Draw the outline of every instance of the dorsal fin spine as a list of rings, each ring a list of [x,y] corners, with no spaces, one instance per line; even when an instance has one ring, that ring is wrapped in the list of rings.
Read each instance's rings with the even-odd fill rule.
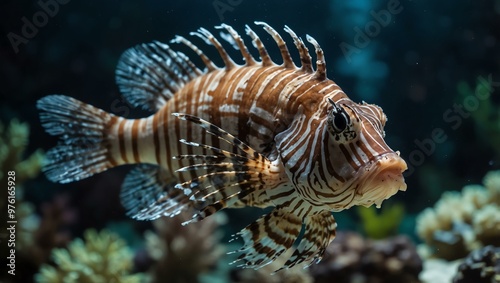
[[[254,31],[247,25],[245,25],[245,30],[248,36],[249,35],[252,39],[252,43],[259,53],[259,55],[262,61],[262,66],[266,67],[274,65],[274,63],[271,59],[265,47],[260,39]]]
[[[298,37],[292,29],[285,25],[285,26],[284,30],[288,33],[289,33],[293,40],[295,45],[298,50],[300,55],[301,65],[301,70],[308,73],[313,73],[312,63],[312,59],[307,48],[301,38]]]
[[[318,43],[314,38],[309,35],[306,35],[306,37],[307,41],[311,43],[315,48],[316,55],[317,57],[316,66],[316,70],[314,74],[314,78],[320,80],[325,80],[326,78],[326,64],[323,51]]]
[[[267,24],[268,23],[256,21],[255,24],[263,26],[264,30],[270,34],[273,38],[277,44],[280,50],[282,56],[284,68],[297,68],[294,63],[291,57],[286,45],[284,41],[277,31]]]
[[[204,37],[216,48],[224,63],[226,70],[229,70],[235,67],[236,67],[236,65],[232,59],[229,56],[226,51],[217,39],[213,36],[211,32],[210,32],[204,28],[199,28],[197,34],[194,34],[198,36]]]
[[[247,66],[251,66],[256,64],[256,62],[252,55],[249,52],[243,40],[239,34],[230,26],[226,24],[220,24],[222,25],[215,28],[223,28],[227,30],[227,31],[232,37],[238,46],[239,49],[245,61],[246,65]]]
[[[206,72],[220,70],[198,47],[182,36],[178,36],[171,42],[182,43],[194,51],[201,58],[207,69],[201,70],[187,56],[180,52],[172,50],[169,45],[157,41],[147,44],[142,44],[128,50],[123,54],[116,72],[117,82],[124,97],[135,106],[139,106],[152,111],[157,111],[180,89],[192,80]],[[319,80],[326,80],[326,66],[323,51],[317,42],[308,35],[307,40],[315,47],[316,59],[316,65],[314,70],[310,54],[303,41],[286,25],[285,30],[292,38],[300,56],[301,63],[300,70],[293,62],[285,42],[277,31],[264,22],[254,22],[262,27],[267,33],[272,36],[279,48],[283,59],[282,67],[301,71],[312,74],[313,78]],[[246,62],[245,66],[259,65],[265,67],[277,66],[270,57],[263,43],[256,33],[247,25],[245,31],[258,51],[262,62],[257,62],[248,49],[240,35],[230,25],[222,24],[219,28],[225,29],[234,41]],[[221,44],[208,30],[201,28],[197,32],[191,33],[216,48],[225,65],[225,70],[229,70],[237,66]]]
[[[218,69],[218,68],[201,50],[189,40],[182,36],[177,35],[174,39],[171,40],[171,42],[176,43],[181,43],[185,45],[195,52],[201,59],[205,65],[208,71],[208,72],[213,71]]]

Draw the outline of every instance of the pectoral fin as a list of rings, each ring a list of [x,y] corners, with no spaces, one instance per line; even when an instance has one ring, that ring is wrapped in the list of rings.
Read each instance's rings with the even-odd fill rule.
[[[309,264],[307,266],[320,261],[326,248],[335,237],[336,224],[335,220],[329,211],[324,211],[314,215],[308,216],[302,219],[291,212],[281,208],[277,208],[269,214],[263,216],[245,228],[237,234],[244,240],[244,246],[233,253],[242,253],[235,262],[242,261],[244,262],[238,266],[258,269],[270,263],[290,249],[299,236],[302,228],[303,230],[303,236],[298,240],[299,244],[291,256],[279,270],[293,267],[304,262]]]
[[[308,216],[304,219],[304,234],[297,248],[288,261],[285,263],[284,268],[290,268],[303,262],[308,262],[308,266],[315,263],[318,263],[321,259],[327,246],[334,240],[336,233],[336,227],[337,225],[335,220],[330,211],[324,211],[314,215]]]
[[[176,113],[177,118],[196,124],[201,127],[208,133],[216,136],[224,142],[232,146],[233,150],[229,151],[209,145],[183,140],[179,141],[189,146],[202,148],[208,154],[202,155],[181,155],[173,158],[180,159],[191,159],[193,164],[179,169],[178,172],[189,171],[194,171],[198,175],[190,180],[176,185],[175,187],[181,190],[192,200],[196,200],[201,203],[201,207],[190,222],[200,220],[224,208],[235,206],[251,193],[261,190],[275,188],[285,181],[283,177],[283,171],[281,167],[253,149],[234,136],[215,125],[195,116]]]
[[[283,209],[277,208],[270,213],[261,217],[235,235],[242,238],[244,242],[244,246],[233,253],[241,253],[237,260],[233,262],[244,261],[238,267],[253,268],[257,269],[270,263],[289,249],[290,249],[300,233],[302,225],[301,219],[292,213]]]

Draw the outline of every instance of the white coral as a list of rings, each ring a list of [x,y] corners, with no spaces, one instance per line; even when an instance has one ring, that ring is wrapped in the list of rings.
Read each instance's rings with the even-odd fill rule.
[[[475,208],[469,201],[464,201],[466,195],[462,195],[458,192],[445,192],[440,200],[436,204],[434,208],[426,208],[417,218],[416,230],[418,235],[427,242],[431,242],[436,231],[448,231],[452,229],[454,223],[464,221],[464,219],[471,219],[471,216]],[[471,197],[474,199],[479,199],[479,194],[473,192],[472,188],[468,189],[467,197]]]
[[[144,282],[146,277],[142,274],[130,274],[133,266],[132,252],[126,244],[126,242],[117,235],[104,230],[99,233],[93,230],[87,230],[85,233],[85,241],[79,238],[74,240],[68,245],[67,249],[53,249],[52,255],[55,266],[44,264],[40,269],[39,273],[35,275],[35,281],[41,283],[71,283],[75,282],[84,283],[135,283]]]
[[[417,218],[416,232],[425,241],[428,246],[435,246],[438,235],[444,235],[448,232],[458,233],[464,241],[466,251],[470,251],[481,247],[488,244],[496,244],[500,243],[500,171],[494,171],[487,173],[483,180],[484,186],[478,185],[468,185],[463,188],[462,192],[445,192],[433,208],[426,208]],[[457,247],[450,246],[450,250]]]
[[[418,215],[416,221],[416,230],[418,235],[426,242],[431,242],[433,238],[434,231],[441,229],[441,224],[438,216],[435,210],[431,208],[427,208]]]
[[[474,215],[477,211],[479,209],[485,205],[489,202],[489,195],[487,191],[483,186],[479,185],[466,185],[462,190],[462,195],[461,204],[459,209],[462,211],[461,220],[467,223],[471,223],[472,219]]]
[[[423,262],[423,270],[419,275],[419,279],[424,283],[447,282],[452,282],[453,277],[456,273],[456,271],[461,262],[460,260],[456,261],[446,261],[438,259],[428,259]]]
[[[498,205],[500,205],[500,170],[498,171],[491,171],[485,175],[483,179],[483,183],[487,189],[490,195],[489,200],[490,203],[494,203]]]
[[[495,238],[500,237],[500,207],[495,204],[490,204],[485,206],[477,212],[474,216],[472,223],[473,227],[476,232],[478,239],[491,239]]]

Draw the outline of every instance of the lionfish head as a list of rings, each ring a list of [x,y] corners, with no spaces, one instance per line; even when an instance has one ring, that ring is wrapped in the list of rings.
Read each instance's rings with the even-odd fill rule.
[[[327,135],[330,151],[330,162],[333,167],[333,171],[343,180],[338,192],[344,195],[343,202],[329,204],[335,209],[344,209],[356,205],[370,206],[374,203],[378,208],[383,201],[401,190],[406,190],[406,184],[402,174],[407,168],[407,164],[400,156],[399,151],[393,151],[386,143],[384,139],[385,134],[384,127],[387,119],[381,108],[375,105],[363,103],[361,104],[355,103],[348,99],[336,102],[328,98],[329,104],[327,119]]]

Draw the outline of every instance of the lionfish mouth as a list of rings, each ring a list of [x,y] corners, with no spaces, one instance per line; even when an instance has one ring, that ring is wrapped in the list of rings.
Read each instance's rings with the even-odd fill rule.
[[[380,208],[382,202],[398,192],[400,190],[405,191],[407,187],[402,173],[407,169],[407,164],[399,155],[399,151],[380,155],[358,171],[359,177],[358,181],[359,181],[355,196],[353,201],[355,204],[362,205],[367,207],[375,204],[377,208]]]

